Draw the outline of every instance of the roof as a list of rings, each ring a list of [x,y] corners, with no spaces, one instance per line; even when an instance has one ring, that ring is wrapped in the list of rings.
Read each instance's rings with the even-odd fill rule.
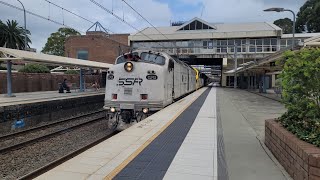
[[[0,59],[4,60],[8,60],[15,61],[21,60],[29,62],[35,62],[39,63],[57,65],[72,66],[87,67],[99,69],[107,69],[109,68],[113,65],[111,64],[98,62],[86,60],[77,59],[73,58],[57,56],[44,54],[40,54],[38,53],[19,50],[0,47],[0,52],[2,52],[7,57],[4,57],[0,58]]]
[[[194,30],[195,33],[199,31],[204,31],[212,33],[223,32],[238,32],[259,31],[267,31],[280,30],[282,29],[270,23],[264,22],[258,22],[256,23],[242,23],[224,24],[220,24],[208,23],[211,27],[215,27],[217,29],[201,30]],[[178,31],[180,28],[190,23],[190,21],[188,21],[188,22],[180,26],[156,27],[160,32],[164,34],[168,34],[183,33],[183,31]],[[148,27],[134,34],[137,35],[144,35],[140,33],[143,33],[148,35],[155,34],[159,34],[159,33],[155,28],[151,27]],[[187,31],[191,33],[193,32],[189,31]],[[199,20],[201,19],[197,19],[195,20]]]
[[[232,70],[230,70],[223,73],[225,74],[231,74],[235,73],[235,70],[233,68]],[[237,71],[241,70],[242,69],[244,68],[242,67],[238,67],[236,70]]]
[[[312,37],[305,40],[304,43],[305,46],[309,46],[320,47],[320,35],[314,37]],[[318,34],[320,34],[319,32]]]
[[[255,62],[251,62],[251,61],[247,63],[241,64],[244,66],[237,68],[236,73],[239,73],[250,69],[257,68],[260,66],[264,66],[263,65],[271,62],[275,62],[277,60],[282,57],[284,52],[291,48],[292,47],[288,47],[288,48],[278,51],[264,58],[260,59]],[[234,69],[231,70],[223,73],[226,74],[235,73]],[[302,47],[296,46],[293,50],[295,51],[300,49]]]
[[[318,36],[320,36],[320,33],[295,33],[295,38],[308,38]],[[284,34],[280,37],[283,38],[292,38],[292,34]]]
[[[196,17],[192,19],[190,21],[186,22],[180,26],[178,30],[182,30],[185,26],[187,26],[193,22],[199,22],[209,27],[205,29],[215,29],[215,30],[217,29],[214,25],[207,22],[203,20]]]
[[[281,36],[281,28],[271,23],[266,22],[248,23],[232,23],[228,24],[218,23],[209,23],[201,19],[197,18],[193,18],[192,20],[187,22],[180,26],[176,26],[158,27],[156,28],[152,27],[148,27],[144,29],[129,36],[129,39],[133,41],[140,41],[144,40],[148,41],[151,39],[145,36],[146,35],[150,36],[154,40],[166,40],[166,38],[158,32],[158,30],[165,35],[170,39],[185,39],[189,37],[189,39],[214,38],[219,38],[250,37]],[[189,24],[194,21],[198,21],[209,26],[214,29],[190,30],[178,30]],[[192,35],[198,35],[196,36],[192,37]],[[188,36],[185,34],[188,33]]]

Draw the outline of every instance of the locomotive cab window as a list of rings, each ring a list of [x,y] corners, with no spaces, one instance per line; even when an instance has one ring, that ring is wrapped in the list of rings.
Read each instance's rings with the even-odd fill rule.
[[[127,61],[128,61],[130,60],[125,58],[126,55],[121,55],[123,56],[118,57],[118,59],[117,59],[115,64],[119,64],[124,63]],[[138,54],[139,53],[136,52],[132,53],[132,56],[138,56]]]
[[[165,57],[162,56],[158,54],[147,53],[143,52],[142,54],[141,52],[141,60],[147,62],[153,63],[161,65],[164,65],[165,63]]]

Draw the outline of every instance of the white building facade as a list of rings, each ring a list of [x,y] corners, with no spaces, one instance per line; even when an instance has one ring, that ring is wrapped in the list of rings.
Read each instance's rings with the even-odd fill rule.
[[[235,68],[234,63],[235,55],[237,58],[237,64],[241,66],[251,61],[255,62],[260,59],[268,56],[278,51],[291,47],[292,41],[292,34],[282,34],[282,29],[271,23],[264,22],[254,23],[225,24],[219,23],[210,23],[198,18],[193,19],[178,26],[158,27],[157,28],[149,27],[129,36],[129,45],[133,48],[151,49],[157,51],[162,51],[177,56],[181,59],[192,65],[203,65],[215,67],[220,66],[219,75],[222,87],[229,87],[233,86],[234,80],[233,74],[224,73]],[[302,42],[308,38],[319,35],[320,34],[296,34],[296,43]],[[213,73],[218,68],[213,68]]]

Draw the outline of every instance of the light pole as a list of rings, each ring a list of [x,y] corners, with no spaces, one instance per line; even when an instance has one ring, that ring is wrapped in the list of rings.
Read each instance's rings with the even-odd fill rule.
[[[234,47],[234,87],[236,90],[237,86],[237,44],[235,44]]]
[[[289,10],[291,9],[277,8],[268,8],[270,9],[266,9],[263,11],[270,12],[270,11],[281,12],[288,11],[292,13],[293,15],[293,26],[292,35],[293,33],[292,40],[292,50],[293,50],[295,43],[295,28],[296,16],[294,12],[295,11]]]
[[[24,43],[25,48],[23,49],[27,50],[27,36],[26,21],[26,12],[24,6],[20,0],[16,0],[19,2],[20,2],[21,6],[22,5],[24,12],[24,29],[25,37],[24,40],[25,38]]]

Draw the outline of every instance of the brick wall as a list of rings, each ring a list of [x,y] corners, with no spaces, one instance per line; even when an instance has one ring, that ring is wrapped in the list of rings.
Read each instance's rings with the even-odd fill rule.
[[[128,38],[129,34],[116,34],[107,36],[104,32],[87,32],[87,35],[75,36],[71,36],[66,39],[65,46],[65,56],[75,58],[77,58],[77,50],[88,50],[88,60],[101,62],[113,64],[121,52],[127,52],[131,49],[128,45]]]
[[[274,120],[266,120],[265,127],[265,143],[266,145],[294,180],[320,180],[320,148],[300,140],[294,135],[282,127],[279,123]]]
[[[24,92],[47,91],[51,91],[58,90],[58,83],[62,83],[63,79],[67,79],[69,83],[76,83],[79,88],[79,75],[74,75],[56,74],[44,73],[46,74],[30,73],[12,73],[12,91],[13,93]],[[7,91],[7,84],[6,73],[0,73],[0,94],[5,94]],[[96,79],[102,86],[101,78],[102,80],[101,75],[85,75],[85,82],[88,83],[93,83]]]

